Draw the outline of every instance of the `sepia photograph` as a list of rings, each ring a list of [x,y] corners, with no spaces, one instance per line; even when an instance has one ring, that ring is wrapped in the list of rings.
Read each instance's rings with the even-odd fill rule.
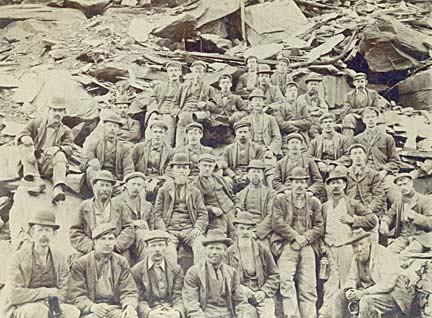
[[[432,318],[432,0],[0,0],[0,318]]]

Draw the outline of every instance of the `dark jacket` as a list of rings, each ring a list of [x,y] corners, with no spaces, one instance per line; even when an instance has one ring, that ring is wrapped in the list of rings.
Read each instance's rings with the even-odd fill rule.
[[[235,176],[235,170],[238,165],[238,143],[236,142],[229,145],[224,149],[223,156],[224,161],[226,162],[228,167],[226,170],[227,175],[231,177]],[[261,146],[253,142],[250,142],[249,147],[249,161],[256,159],[263,159],[264,155],[264,148]]]
[[[132,159],[130,145],[129,147],[128,143],[117,140],[116,144],[115,165],[115,178],[122,181],[124,176],[135,171],[134,166]],[[105,143],[103,138],[99,140],[93,140],[85,145],[83,149],[83,160],[80,167],[83,172],[87,171],[88,166],[88,162],[93,159],[97,159],[102,167],[104,163]]]
[[[282,139],[280,132],[279,127],[274,117],[264,113],[261,118],[263,125],[263,137],[264,147],[269,150],[270,150],[276,155],[281,153]],[[246,121],[252,123],[253,123],[252,114],[243,118],[242,121]],[[254,128],[252,124],[251,131],[252,129],[251,137],[254,141]]]
[[[147,169],[149,156],[151,149],[151,138],[150,140],[136,144],[132,151],[132,158],[135,168],[135,170],[143,173],[147,175],[148,174]],[[160,169],[159,174],[161,176],[164,174],[173,155],[173,150],[168,144],[164,143],[162,146],[161,153]]]
[[[333,142],[334,155],[335,159],[332,163],[336,165],[341,165],[348,166],[352,163],[349,157],[348,149],[351,143],[348,138],[336,132],[335,132],[332,140]],[[321,161],[322,160],[324,144],[324,138],[321,134],[311,141],[309,147],[308,154],[312,157],[317,161]]]
[[[169,92],[169,81],[163,81],[158,83],[154,86],[149,98],[149,103],[147,109],[146,120],[148,120],[153,112],[159,112],[160,108],[165,104],[170,105],[170,111],[174,111],[174,98],[181,84],[180,82],[176,82],[176,87],[174,87],[172,92]],[[168,97],[172,94],[172,98]]]
[[[82,314],[90,314],[90,307],[94,304],[95,298],[97,277],[96,266],[96,260],[94,251],[77,259],[72,265],[69,292],[70,298],[78,309],[80,309]],[[114,288],[114,304],[119,305],[123,308],[129,305],[136,309],[138,304],[138,291],[134,280],[131,274],[128,262],[123,256],[113,253],[111,258],[112,264],[112,280]]]
[[[117,201],[120,206],[126,207],[125,208],[128,212],[130,217],[133,221],[138,219],[146,221],[149,224],[150,219],[152,210],[152,204],[149,202],[145,200],[145,195],[141,195],[140,200],[140,207],[139,211],[141,215],[140,216],[142,217],[138,218],[138,215],[134,212],[136,212],[136,209],[133,205],[132,207],[126,188],[121,194],[113,198],[112,201],[117,203]]]
[[[188,81],[182,84],[181,84],[179,88],[176,93],[174,101],[175,107],[175,112],[180,112],[183,108],[187,99],[190,95],[190,89],[193,83],[192,81]],[[200,93],[198,101],[206,102],[206,107],[202,110],[208,111],[214,107],[213,101],[215,96],[215,92],[214,88],[202,82],[201,86]]]
[[[239,77],[235,91],[238,94],[246,95],[251,92],[248,90],[247,86],[249,78],[249,72],[245,72]],[[256,73],[256,81],[255,86],[256,88],[258,77],[258,76]]]
[[[273,298],[279,287],[280,281],[280,276],[277,265],[275,263],[273,255],[268,248],[255,241],[252,241],[252,246],[256,267],[256,274],[259,290],[263,291],[268,298]],[[240,278],[240,282],[242,285],[244,280],[238,241],[236,241],[233,245],[229,247],[227,255],[227,264],[235,268]]]
[[[96,226],[95,213],[93,205],[94,198],[82,202],[78,212],[75,217],[70,228],[70,241],[72,246],[78,251],[84,254],[90,253],[93,249],[94,242],[91,237],[92,232]],[[110,205],[111,203],[110,223],[116,225],[116,238],[115,251],[119,253],[126,252],[133,243],[135,239],[135,232],[129,212],[120,200],[111,200]]]
[[[167,181],[160,189],[157,196],[154,207],[154,211],[155,229],[159,229],[166,230],[171,218],[173,211],[175,193],[174,192],[175,186],[173,181]],[[186,183],[186,202],[190,218],[194,227],[200,229],[202,233],[204,233],[208,224],[208,214],[207,209],[204,203],[202,195],[199,189],[188,183]]]
[[[141,139],[141,129],[139,121],[128,117],[125,124],[121,127],[119,135],[119,139],[122,141],[128,141],[136,143],[137,142]]]
[[[365,91],[367,96],[367,100],[365,105],[360,105],[359,103],[356,99],[356,89],[352,90],[346,94],[344,102],[344,114],[348,114],[353,112],[357,113],[360,109],[362,109],[366,107],[379,107],[379,96],[377,92],[373,90],[366,88]]]
[[[240,96],[231,93],[227,96],[227,100],[228,101],[224,102],[222,94],[219,90],[214,97],[214,107],[210,110],[213,114],[217,115],[226,116],[229,118],[235,113],[240,113],[244,117],[249,114],[249,108],[247,104]]]
[[[291,104],[286,101],[280,104],[276,104],[273,108],[274,116],[277,122],[280,129],[282,135],[286,135],[295,132],[305,132],[311,127],[312,123],[309,116],[309,108],[305,105],[300,105],[295,102]]]
[[[133,267],[131,271],[137,285],[139,294],[139,304],[140,310],[143,314],[143,318],[148,318],[150,310],[161,302],[169,303],[173,308],[181,313],[182,317],[184,317],[184,308],[181,294],[183,286],[184,276],[182,269],[178,264],[174,264],[165,257],[165,269],[167,280],[167,293],[168,295],[166,299],[159,299],[158,295],[154,294],[152,286],[150,284],[148,269],[148,256]]]

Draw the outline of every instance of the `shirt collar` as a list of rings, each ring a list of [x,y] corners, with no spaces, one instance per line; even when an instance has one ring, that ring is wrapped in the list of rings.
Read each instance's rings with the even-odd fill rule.
[[[152,268],[154,266],[154,262],[150,259],[152,258],[148,258],[148,262],[147,267],[148,270]],[[160,268],[163,270],[161,271],[165,271],[165,261],[163,258],[161,263],[160,264]]]

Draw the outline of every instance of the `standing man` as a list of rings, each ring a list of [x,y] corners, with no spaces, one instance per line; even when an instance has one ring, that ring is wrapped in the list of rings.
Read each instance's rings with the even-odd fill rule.
[[[321,202],[315,197],[306,193],[309,177],[304,169],[296,166],[289,177],[292,184],[292,192],[279,194],[276,198],[274,204],[272,222],[272,230],[282,239],[282,248],[278,264],[281,275],[281,284],[280,288],[285,316],[305,318],[316,317],[316,303],[317,299],[315,254],[318,248],[318,243],[323,234],[323,221],[321,211]]]
[[[173,179],[166,182],[160,189],[157,196],[154,208],[155,229],[168,231],[172,236],[169,253],[173,256],[177,255],[176,251],[179,246],[187,246],[192,248],[195,263],[202,259],[202,249],[201,242],[204,238],[204,234],[208,225],[208,213],[200,191],[194,186],[189,183],[187,178],[190,172],[191,162],[187,160],[186,154],[176,153],[170,163]]]
[[[40,176],[52,178],[54,184],[52,202],[55,203],[65,200],[67,164],[67,159],[72,155],[74,143],[71,129],[63,124],[62,120],[66,113],[66,100],[62,97],[54,97],[48,101],[49,112],[47,118],[39,118],[30,121],[21,132],[17,134],[16,141],[20,158],[20,165],[22,166],[24,179],[27,190],[30,194],[37,195],[45,190],[45,186]]]
[[[81,170],[85,173],[88,187],[92,189],[93,180],[96,174],[101,170],[107,170],[114,176],[116,180],[121,181],[126,174],[134,172],[134,166],[129,145],[119,139],[120,128],[123,123],[121,118],[116,113],[109,113],[103,120],[103,135],[102,139],[96,139],[85,144],[83,151],[83,160],[81,166]]]
[[[252,160],[257,159],[264,159],[264,148],[251,140],[251,123],[243,121],[239,121],[234,126],[236,137],[236,142],[226,147],[223,153],[223,158],[227,165],[226,173],[233,181],[234,192],[236,193],[242,189],[247,185],[246,172],[247,174],[247,167]]]
[[[377,92],[371,89],[366,88],[368,82],[366,73],[357,73],[353,79],[353,84],[355,89],[346,94],[344,102],[344,111],[342,115],[343,120],[342,124],[343,128],[343,134],[350,138],[364,130],[364,125],[361,120],[362,110],[365,108],[370,107],[379,108],[379,96]]]
[[[269,65],[265,64],[259,64],[257,73],[258,75],[257,89],[263,92],[264,98],[264,105],[268,105],[276,103],[282,103],[284,99],[281,91],[278,86],[272,84],[270,77],[273,73]]]
[[[239,276],[236,270],[232,267],[223,263],[224,256],[226,258],[227,249],[232,243],[231,239],[226,238],[222,231],[217,229],[209,231],[206,239],[202,243],[205,248],[205,259],[202,263],[192,266],[186,273],[182,295],[184,307],[188,318],[250,318],[250,310],[253,310],[247,302],[247,298],[242,291]]]
[[[200,172],[192,184],[201,191],[208,213],[209,221],[208,230],[215,229],[220,229],[229,237],[234,237],[234,230],[232,222],[236,211],[237,198],[233,193],[231,187],[228,185],[223,177],[214,175],[214,173],[216,166],[216,159],[210,154],[202,154],[198,160],[198,164]]]
[[[350,161],[348,155],[348,149],[351,143],[346,137],[340,134],[335,131],[336,119],[332,113],[326,113],[320,117],[319,122],[321,125],[322,133],[312,140],[308,150],[308,154],[315,159],[321,174],[324,178],[328,176],[329,172],[333,170],[337,165],[350,166]]]
[[[257,69],[258,71],[258,58],[255,56],[248,56],[245,61],[247,68],[247,72],[243,74],[239,77],[235,91],[238,94],[248,96],[252,90],[256,88],[258,80]]]
[[[115,102],[115,112],[120,116],[122,123],[119,134],[119,141],[129,142],[133,144],[137,143],[141,138],[141,129],[139,121],[132,119],[129,115],[129,111],[131,102],[126,95],[120,95]]]
[[[280,276],[272,254],[268,248],[253,240],[255,222],[252,215],[247,212],[240,212],[234,221],[234,225],[236,229],[237,238],[233,245],[228,248],[227,264],[235,268],[239,276],[242,289],[250,304],[255,307],[255,314],[260,318],[276,318],[274,297],[280,282]]]
[[[186,126],[186,133],[187,143],[185,146],[176,148],[175,151],[179,153],[184,153],[192,164],[190,175],[191,177],[195,177],[199,175],[198,161],[199,157],[204,154],[209,154],[213,152],[213,148],[205,146],[201,144],[201,140],[203,136],[203,127],[200,123],[194,122]]]
[[[324,223],[324,235],[321,241],[320,248],[320,255],[327,256],[329,263],[329,277],[324,283],[324,303],[319,312],[327,317],[326,313],[331,306],[335,296],[340,289],[344,286],[346,278],[348,274],[353,254],[350,246],[343,245],[346,240],[351,236],[353,230],[361,228],[366,231],[370,231],[374,229],[377,224],[377,217],[367,208],[360,203],[346,196],[344,192],[347,184],[347,177],[345,167],[336,167],[330,174],[326,181],[330,192],[329,199],[322,207],[322,212]]]
[[[158,120],[164,122],[167,126],[166,140],[168,145],[174,147],[176,128],[176,120],[174,116],[175,112],[175,97],[181,84],[180,79],[182,72],[182,66],[179,62],[171,61],[166,64],[166,73],[168,77],[168,81],[161,81],[154,86],[152,91],[147,109],[147,116],[146,121],[150,127],[153,120]],[[146,135],[147,137],[147,130]]]
[[[180,266],[176,263],[171,262],[165,255],[167,250],[169,237],[168,233],[160,230],[155,230],[147,233],[143,240],[146,245],[147,254],[144,259],[133,267],[131,271],[137,285],[139,293],[139,300],[138,311],[139,317],[148,318],[181,318],[185,317],[181,293],[183,287],[184,275]]]
[[[293,188],[289,177],[294,168],[299,167],[306,169],[306,172],[308,176],[308,191],[317,197],[323,195],[324,189],[324,184],[317,165],[314,159],[301,152],[304,147],[304,141],[303,136],[297,133],[292,133],[287,138],[287,155],[277,162],[272,185],[274,190],[278,192],[288,192]]]
[[[115,233],[117,228],[110,223],[97,226],[92,234],[92,238],[94,241],[94,251],[91,252],[79,258],[72,266],[70,280],[70,298],[81,311],[82,317],[91,318],[107,317],[114,318],[138,318],[136,310],[138,303],[138,294],[136,285],[131,273],[127,260],[114,252],[116,241]]]
[[[50,299],[57,299],[60,304],[60,308],[63,318],[78,318],[80,314],[79,310],[75,307],[65,303],[67,294],[69,272],[69,268],[65,256],[51,247],[53,241],[56,233],[60,226],[56,222],[55,214],[51,211],[39,210],[34,213],[34,217],[29,220],[31,242],[27,242],[16,252],[12,255],[8,266],[7,279],[4,292],[9,306],[9,313],[8,317],[23,318],[33,318],[48,317],[50,312],[54,309],[50,305]]]
[[[283,93],[286,87],[287,82],[292,81],[291,77],[288,73],[288,67],[290,63],[289,59],[285,57],[281,56],[283,57],[278,57],[278,62],[276,66],[276,70],[271,76],[271,84],[277,86],[280,90]]]
[[[114,205],[117,204],[126,208],[132,221],[135,231],[135,239],[133,244],[130,249],[131,251],[131,262],[136,263],[144,258],[145,255],[143,238],[149,230],[150,219],[152,210],[152,204],[145,199],[146,195],[145,191],[146,179],[145,175],[140,172],[134,172],[125,176],[124,183],[125,183],[123,192],[118,196],[113,199]]]
[[[207,65],[201,61],[196,61],[192,63],[191,70],[192,79],[179,87],[175,97],[175,115],[178,119],[176,137],[176,148],[185,145],[185,130],[186,126],[194,121],[199,121],[209,118],[210,111],[214,106],[213,101],[215,97],[214,88],[204,83],[204,77],[207,70]]]
[[[238,201],[238,207],[243,211],[248,211],[251,216],[251,220],[255,222],[254,232],[257,239],[266,244],[269,245],[270,234],[272,230],[271,223],[273,205],[276,194],[274,190],[263,184],[265,177],[265,167],[262,160],[252,160],[247,167],[247,176],[249,183],[244,189],[237,193]]]
[[[110,172],[101,170],[94,178],[93,181],[94,197],[82,202],[70,228],[70,240],[72,247],[82,254],[87,254],[93,251],[95,245],[93,233],[97,227],[103,224],[109,223],[115,226],[116,239],[115,240],[114,251],[129,257],[129,249],[133,243],[135,238],[134,227],[129,212],[120,200],[112,200],[111,197],[115,180]]]

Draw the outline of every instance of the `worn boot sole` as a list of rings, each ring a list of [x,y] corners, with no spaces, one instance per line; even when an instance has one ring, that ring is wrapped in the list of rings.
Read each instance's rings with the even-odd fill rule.
[[[66,198],[65,193],[61,192],[59,193],[57,193],[52,199],[52,203],[56,203],[61,201],[65,201]]]
[[[27,192],[30,194],[28,195],[36,196],[46,191],[46,185],[44,184],[39,184],[41,185],[29,187],[27,190]]]

